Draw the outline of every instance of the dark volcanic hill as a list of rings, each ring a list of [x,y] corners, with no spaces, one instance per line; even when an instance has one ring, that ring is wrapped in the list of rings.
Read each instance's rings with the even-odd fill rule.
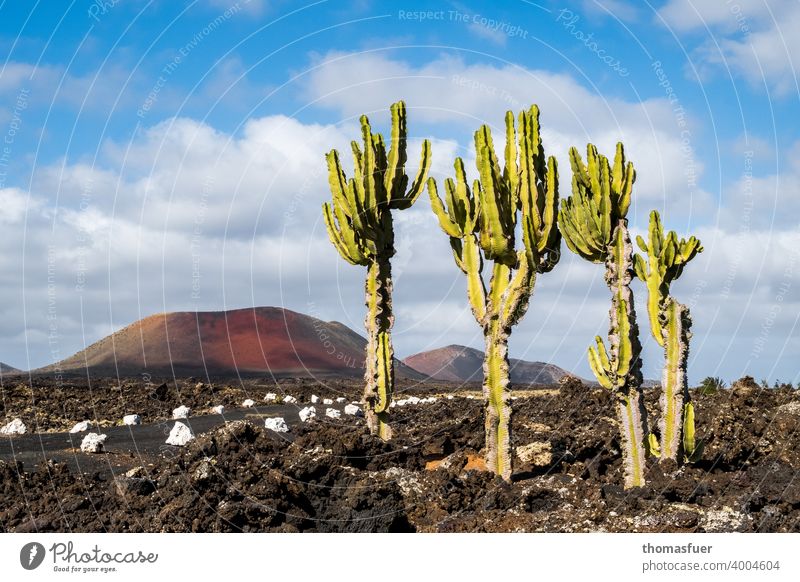
[[[153,315],[134,323],[60,362],[34,371],[39,374],[59,372],[85,373],[87,368],[92,375],[129,376],[147,373],[154,375],[221,376],[236,374],[272,374],[276,376],[302,376],[325,375],[357,377],[363,375],[365,338],[339,322],[327,322],[299,313],[277,307],[258,307],[219,312],[178,312]],[[421,378],[418,374],[398,361],[397,374],[402,377]]]
[[[20,370],[19,370],[4,363],[0,362],[0,373],[3,374],[15,374],[20,373]]]
[[[480,350],[458,345],[449,346],[419,353],[404,359],[404,363],[421,373],[435,380],[462,382],[474,381],[479,383],[483,378],[483,367],[484,353]],[[554,365],[540,362],[531,362],[511,358],[510,363],[510,375],[512,383],[523,384],[553,384],[569,373],[565,370]]]

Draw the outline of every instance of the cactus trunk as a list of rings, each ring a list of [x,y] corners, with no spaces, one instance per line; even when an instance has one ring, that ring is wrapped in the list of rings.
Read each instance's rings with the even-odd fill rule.
[[[392,291],[391,268],[389,257],[380,257],[370,263],[365,284],[367,313],[365,324],[367,335],[367,349],[365,365],[365,390],[363,399],[367,424],[371,432],[384,440],[389,440],[393,434],[388,423],[388,410],[394,386],[393,361],[393,349],[391,341],[391,329],[393,322],[391,295]]]
[[[483,365],[484,371],[483,387],[485,406],[485,433],[487,452],[487,468],[507,481],[511,480],[512,470],[511,437],[511,413],[509,383],[508,339],[511,330],[502,326],[495,317],[484,329],[486,351]]]
[[[665,363],[662,380],[662,393],[660,401],[661,411],[660,429],[661,437],[661,458],[681,462],[683,456],[682,449],[683,409],[689,398],[687,384],[686,365],[691,322],[687,307],[670,298],[663,309],[662,318],[665,324],[662,329],[665,354]]]
[[[641,348],[632,292],[630,286],[633,274],[633,250],[625,219],[620,219],[615,227],[606,261],[606,281],[612,293],[612,306],[610,310],[609,342],[612,361],[618,362],[615,384],[619,401],[620,427],[624,450],[623,454],[625,467],[625,488],[644,486],[645,453],[646,417],[641,398]]]
[[[625,488],[638,487],[645,485],[644,473],[645,463],[645,436],[647,432],[645,426],[646,415],[644,408],[640,390],[636,388],[629,388],[626,394],[620,393],[618,397],[618,412],[623,445],[625,452],[623,460],[625,467]]]

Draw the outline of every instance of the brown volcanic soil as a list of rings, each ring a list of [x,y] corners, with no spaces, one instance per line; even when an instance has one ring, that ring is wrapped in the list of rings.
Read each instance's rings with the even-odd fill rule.
[[[435,380],[458,382],[481,382],[483,377],[483,366],[484,356],[482,351],[459,345],[451,345],[444,347],[419,353],[405,358],[402,362],[415,370]],[[546,385],[556,383],[569,373],[565,370],[557,366],[541,362],[532,362],[511,358],[510,363],[510,371],[511,381],[518,384],[531,384]]]
[[[518,463],[512,485],[476,469],[483,438],[482,405],[479,399],[441,397],[434,403],[393,408],[396,439],[387,445],[368,436],[359,418],[323,419],[293,428],[286,438],[243,421],[204,434],[183,450],[169,448],[135,477],[116,477],[103,467],[103,455],[83,457],[96,468],[82,474],[71,473],[65,464],[51,463],[36,467],[21,467],[9,459],[0,463],[0,531],[652,531],[800,531],[800,452],[796,443],[800,424],[800,393],[788,390],[765,390],[746,382],[716,394],[696,396],[698,432],[708,442],[702,462],[692,466],[662,467],[650,461],[647,487],[623,492],[618,437],[609,393],[569,381],[558,390],[542,391],[514,401],[514,442],[518,447],[538,442],[533,461]],[[286,385],[286,390],[336,396],[324,387],[309,382]],[[655,406],[657,392],[648,393],[648,407]]]
[[[34,371],[35,374],[84,373],[88,369],[92,375],[125,376],[152,374],[173,376],[198,375],[213,377],[235,375],[270,374],[276,376],[302,376],[333,375],[355,377],[363,375],[366,339],[339,322],[327,322],[299,313],[277,307],[258,307],[220,312],[178,312],[153,315],[134,323],[60,362]],[[412,378],[421,376],[401,365],[398,370],[399,375]]]

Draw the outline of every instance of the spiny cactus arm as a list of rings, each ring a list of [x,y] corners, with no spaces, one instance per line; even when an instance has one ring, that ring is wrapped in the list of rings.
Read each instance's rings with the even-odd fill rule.
[[[520,170],[517,165],[516,133],[514,123],[514,116],[511,111],[507,111],[505,115],[506,133],[505,156],[505,166],[503,176],[507,182],[511,193],[517,193],[520,177]],[[520,135],[522,135],[523,129],[521,125],[520,130]]]
[[[353,218],[354,209],[351,205],[347,195],[347,182],[345,174],[341,167],[338,152],[332,149],[326,156],[326,160],[328,169],[329,187],[331,191],[334,205],[341,207],[349,218]]]
[[[478,322],[483,322],[486,314],[486,290],[482,275],[481,275],[483,263],[478,243],[474,234],[468,234],[463,241],[463,248],[462,261],[467,278],[467,289],[469,302],[474,315]]]
[[[577,199],[571,197],[562,201],[558,219],[559,229],[569,249],[580,257],[595,263],[603,263],[605,256],[605,247],[597,244],[593,237],[589,236],[585,222],[588,218],[585,207],[580,206]]]
[[[376,223],[380,214],[379,208],[380,196],[377,187],[378,170],[376,164],[375,147],[369,121],[366,115],[361,115],[362,134],[362,138],[364,145],[364,149],[362,153],[362,165],[360,173],[363,186],[363,207],[367,213],[374,216]]]
[[[613,382],[610,364],[603,340],[597,335],[595,340],[598,347],[590,346],[588,352],[588,358],[589,364],[594,374],[601,386],[607,389],[611,389],[615,387]]]
[[[429,178],[427,183],[428,191],[431,203],[431,207],[439,222],[440,228],[449,236],[455,238],[461,238],[464,234],[460,226],[451,216],[445,208],[443,203],[438,194],[438,190],[434,178]],[[452,184],[452,181],[448,179],[445,184],[446,189],[451,188],[447,183]]]
[[[330,206],[327,202],[323,204],[323,215],[329,238],[332,243],[342,257],[348,262],[354,265],[364,265],[368,262],[367,258],[357,243],[353,232],[345,216],[340,216],[338,222],[338,227],[334,217]],[[338,209],[341,207],[335,206],[334,208]]]
[[[616,146],[616,150],[612,180],[612,191],[615,198],[613,204],[615,205],[618,219],[626,216],[629,209],[631,199],[632,189],[636,176],[635,170],[632,163],[625,161],[624,147],[622,143],[618,142]]]
[[[693,402],[687,402],[684,407],[683,436],[683,448],[686,461],[691,463],[696,462],[701,458],[704,447],[702,440],[698,441],[695,434],[695,416]]]
[[[659,213],[654,210],[650,215],[648,230],[648,242],[646,243],[641,236],[637,236],[637,244],[647,256],[647,260],[638,254],[634,258],[634,269],[637,277],[647,284],[648,300],[647,305],[651,331],[659,345],[664,346],[661,314],[669,298],[671,283],[680,276],[686,263],[703,250],[699,240],[691,236],[689,240],[678,239],[677,234],[671,230],[665,237]]]
[[[391,141],[390,148],[387,158],[387,168],[384,180],[384,186],[393,202],[405,196],[405,189],[408,178],[405,172],[405,164],[407,160],[406,147],[407,143],[406,109],[403,100],[391,105]]]
[[[398,209],[406,209],[411,207],[416,201],[424,188],[431,163],[431,147],[430,140],[423,140],[419,168],[414,180],[409,190],[402,196],[397,198],[393,198],[391,202],[391,207]]]
[[[534,287],[536,271],[528,261],[526,251],[518,251],[518,265],[505,291],[501,301],[500,320],[502,325],[506,327],[512,327],[517,324],[526,313]]]
[[[490,129],[485,125],[475,132],[476,163],[481,181],[476,181],[476,192],[482,216],[480,223],[480,243],[487,259],[499,261],[511,266],[516,261],[516,253],[514,249],[514,227],[516,219],[516,201],[512,206],[512,195],[502,177],[496,156],[494,152]]]

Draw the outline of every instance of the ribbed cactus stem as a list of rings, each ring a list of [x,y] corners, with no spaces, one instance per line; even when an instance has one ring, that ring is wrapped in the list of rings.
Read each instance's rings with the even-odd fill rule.
[[[392,287],[390,261],[395,252],[392,211],[410,208],[422,192],[431,161],[430,141],[423,140],[419,170],[409,188],[405,165],[407,160],[406,104],[400,101],[391,106],[392,129],[388,152],[382,135],[373,132],[367,116],[360,116],[362,145],[351,141],[353,156],[353,177],[348,180],[341,164],[338,151],[333,150],[327,154],[328,180],[333,203],[323,203],[323,216],[330,240],[341,256],[351,264],[367,266],[366,291],[367,314],[365,324],[368,338],[365,365],[365,416],[370,431],[387,441],[391,436],[388,422],[388,411],[393,389],[393,351],[390,331],[393,321],[391,302]]]
[[[485,404],[485,428],[487,452],[486,460],[488,469],[506,480],[510,480],[513,468],[511,446],[511,413],[509,383],[508,339],[511,330],[504,327],[495,319],[484,329],[486,350],[483,367],[484,373],[483,389]]]
[[[609,331],[610,358],[615,364],[613,383],[619,400],[620,425],[624,449],[625,477],[625,488],[644,486],[645,449],[646,417],[641,400],[641,347],[633,297],[630,286],[633,275],[633,249],[628,231],[626,219],[619,219],[613,231],[611,244],[606,256],[606,281],[612,293],[612,302]]]
[[[688,393],[686,368],[691,321],[687,307],[670,298],[666,303],[662,312],[665,361],[662,379],[662,394],[660,400],[661,415],[660,424],[661,441],[660,445],[661,459],[682,460],[682,435],[684,403],[688,402]]]
[[[644,486],[645,451],[646,417],[640,390],[636,388],[629,388],[626,393],[620,392],[618,396],[618,411],[622,437],[622,441],[626,454],[622,457],[625,465],[625,488]]]
[[[435,181],[430,178],[428,185],[431,206],[443,231],[448,235],[456,264],[467,275],[467,292],[471,309],[485,336],[484,381],[486,448],[487,467],[507,481],[512,475],[510,385],[509,380],[508,341],[511,330],[526,313],[537,274],[550,271],[559,260],[560,233],[556,226],[558,203],[558,169],[554,158],[545,158],[539,133],[539,111],[535,105],[519,114],[519,133],[515,127],[513,112],[506,113],[506,143],[503,168],[495,152],[489,127],[484,125],[475,134],[476,164],[480,178],[470,190],[462,160],[457,158],[454,165],[455,178],[445,180],[445,201],[439,197]],[[482,273],[484,262],[493,262],[491,279],[487,290]],[[515,248],[515,230],[521,221],[523,249]]]
[[[393,350],[391,338],[391,330],[393,323],[391,266],[388,258],[378,258],[369,265],[365,286],[367,313],[365,320],[365,326],[367,333],[367,354],[365,364],[365,389],[363,399],[367,424],[371,432],[385,441],[391,439],[391,430],[388,423],[388,409],[393,391],[394,382],[393,369]]]

